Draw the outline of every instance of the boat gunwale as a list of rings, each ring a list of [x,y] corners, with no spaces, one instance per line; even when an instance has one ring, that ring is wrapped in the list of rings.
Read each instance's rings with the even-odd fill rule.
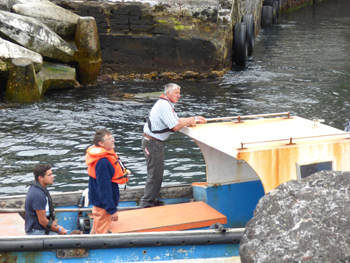
[[[179,246],[194,245],[234,244],[238,244],[243,236],[245,228],[230,228],[223,232],[214,229],[200,230],[167,231],[157,232],[148,232],[126,233],[118,234],[74,235],[54,236],[50,235],[46,236],[12,236],[0,237],[0,242],[4,244],[0,248],[0,252],[25,251],[42,251],[62,249],[99,249],[122,248],[145,247]]]

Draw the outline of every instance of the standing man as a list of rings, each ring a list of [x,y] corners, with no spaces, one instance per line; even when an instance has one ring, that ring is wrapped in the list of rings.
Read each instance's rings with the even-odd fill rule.
[[[90,234],[103,234],[108,233],[110,225],[112,221],[118,221],[117,207],[119,202],[120,195],[119,190],[119,184],[125,184],[129,181],[127,175],[131,173],[126,169],[115,152],[114,138],[109,130],[105,129],[101,129],[96,131],[94,138],[94,145],[87,149],[86,158],[86,164],[88,165],[89,185],[89,198],[90,202],[93,206],[92,213],[94,218],[93,221],[93,225]]]
[[[164,154],[165,142],[171,133],[179,130],[188,125],[196,125],[196,123],[206,123],[205,118],[201,117],[178,118],[177,114],[175,113],[173,104],[177,103],[180,97],[180,87],[176,84],[170,83],[165,86],[164,94],[161,95],[159,100],[155,103],[150,113],[144,126],[142,144],[147,166],[147,178],[143,197],[141,199],[141,207],[144,208],[163,204],[163,202],[156,200],[162,184],[164,168]]]
[[[50,165],[46,164],[37,164],[34,170],[34,180],[27,193],[25,204],[25,231],[27,235],[44,235],[42,234],[51,235],[66,235],[67,231],[63,227],[58,225],[55,221],[55,215],[51,196],[46,187],[49,185],[53,184],[54,177]]]

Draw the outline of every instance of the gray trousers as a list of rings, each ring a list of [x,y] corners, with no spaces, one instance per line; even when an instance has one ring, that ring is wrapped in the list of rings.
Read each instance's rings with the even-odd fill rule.
[[[141,199],[141,208],[148,207],[153,207],[159,193],[161,186],[163,178],[164,168],[164,154],[165,142],[158,141],[150,139],[143,137],[142,142],[143,151],[145,156],[147,167],[147,178],[144,191],[144,194]]]

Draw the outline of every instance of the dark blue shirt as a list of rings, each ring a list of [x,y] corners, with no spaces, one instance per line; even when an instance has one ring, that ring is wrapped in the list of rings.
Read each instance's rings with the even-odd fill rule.
[[[25,220],[25,232],[27,232],[33,229],[45,230],[45,228],[40,224],[38,219],[37,217],[36,210],[46,210],[46,215],[50,214],[49,213],[48,199],[44,192],[36,186],[32,185],[28,190],[25,202],[25,209],[26,213]]]
[[[89,199],[90,203],[97,207],[105,209],[111,215],[117,212],[117,208],[119,201],[120,196],[118,183],[112,183],[111,181],[115,172],[115,170],[112,165],[107,158],[101,158],[97,163],[95,167],[96,173],[96,180],[89,175]]]

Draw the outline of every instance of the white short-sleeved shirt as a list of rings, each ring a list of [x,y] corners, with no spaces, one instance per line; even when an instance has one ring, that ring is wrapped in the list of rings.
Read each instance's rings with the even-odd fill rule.
[[[174,111],[174,105],[170,101],[163,99],[159,99],[154,105],[151,110],[149,117],[151,123],[151,127],[153,131],[157,131],[162,130],[167,128],[171,129],[175,127],[178,123],[178,119],[179,119],[177,115]],[[171,132],[157,133],[152,133],[149,128],[147,122],[146,122],[143,129],[144,133],[162,141],[164,141],[170,136]]]

